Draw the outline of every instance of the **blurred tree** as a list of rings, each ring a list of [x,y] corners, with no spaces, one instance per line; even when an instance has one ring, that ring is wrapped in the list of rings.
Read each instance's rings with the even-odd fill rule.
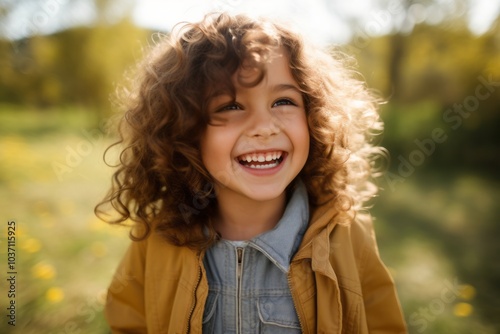
[[[382,8],[389,8],[393,22],[393,32],[390,36],[389,49],[389,53],[388,57],[389,61],[388,74],[393,98],[398,99],[400,94],[402,66],[407,55],[408,47],[404,44],[406,40],[404,37],[412,32],[416,25],[420,24],[426,21],[432,20],[432,11],[437,11],[442,13],[435,23],[440,23],[452,21],[454,25],[463,25],[463,14],[469,4],[464,0],[455,0],[444,3],[434,0],[403,0],[396,2],[389,0],[381,0]]]
[[[382,93],[389,103],[383,107],[382,114],[386,127],[382,144],[391,152],[392,160],[390,172],[401,177],[400,182],[416,183],[428,191],[419,203],[415,202],[415,193],[406,194],[405,203],[385,203],[384,212],[388,221],[405,222],[384,235],[392,241],[407,237],[394,249],[403,249],[409,239],[421,236],[436,243],[463,282],[469,282],[477,288],[477,296],[473,303],[479,319],[486,325],[499,329],[498,308],[494,302],[500,295],[498,284],[500,272],[499,261],[487,256],[498,253],[498,244],[493,239],[498,233],[499,212],[495,208],[481,211],[476,208],[498,201],[498,192],[489,190],[485,185],[491,181],[491,189],[497,189],[498,171],[500,167],[500,138],[497,131],[500,126],[500,17],[495,21],[487,32],[479,36],[472,34],[459,7],[455,14],[437,22],[423,21],[411,25],[411,31],[395,31],[390,35],[373,38],[358,48],[357,57],[361,73],[365,75],[369,86]],[[442,191],[451,208],[447,211],[443,210],[431,216],[426,211],[437,203],[430,194],[441,186]],[[478,186],[459,178],[460,175],[477,175],[479,179],[484,178],[485,184]],[[446,137],[443,143],[431,142],[433,129],[441,129]],[[463,221],[463,228],[450,229],[451,221]],[[404,160],[408,173],[403,178],[400,171]],[[470,217],[461,217],[461,212],[470,211]],[[409,161],[412,154],[423,158]],[[425,140],[427,153],[421,147]],[[452,186],[463,182],[461,187]]]
[[[365,43],[364,48],[358,48],[357,56],[360,70],[365,76],[368,86],[378,91],[392,103],[383,108],[383,116],[386,123],[385,144],[396,157],[407,154],[416,148],[414,141],[430,137],[432,129],[441,128],[447,132],[448,138],[454,138],[436,147],[438,153],[427,159],[425,163],[466,168],[476,168],[493,172],[500,167],[500,158],[497,153],[500,148],[500,138],[496,135],[500,122],[500,65],[500,26],[498,19],[484,35],[476,36],[468,30],[462,17],[458,17],[456,26],[447,22],[431,25],[424,22],[414,26],[410,34],[398,34],[403,56],[398,61],[398,66],[394,62],[393,52],[394,34],[375,38]],[[484,82],[493,82],[486,88],[480,88],[481,93],[486,89],[487,98],[476,98],[478,86],[484,86]],[[394,70],[394,66],[398,67],[397,78],[389,73]]]
[[[115,14],[114,7],[124,2],[119,1],[104,0],[94,2],[99,8],[96,12],[100,13],[92,27],[80,27],[68,29],[49,35],[37,35],[17,40],[0,40],[0,50],[3,55],[0,65],[0,99],[4,102],[35,105],[41,107],[70,104],[83,104],[91,107],[97,117],[102,117],[104,111],[109,109],[109,97],[126,69],[134,63],[142,54],[142,44],[146,42],[149,32],[135,26],[127,16],[123,18]]]
[[[7,39],[19,39],[41,34],[46,34],[54,31],[58,31],[71,28],[80,24],[113,24],[130,15],[136,0],[75,0],[71,1],[53,0],[40,1],[36,0],[24,0],[22,1],[2,1],[0,4],[0,16],[1,20],[0,31],[0,36]]]

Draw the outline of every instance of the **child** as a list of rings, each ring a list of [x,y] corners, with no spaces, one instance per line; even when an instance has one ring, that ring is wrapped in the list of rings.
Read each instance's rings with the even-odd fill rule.
[[[104,204],[111,204],[119,214],[118,224],[128,219],[137,223],[131,235],[133,241],[119,266],[108,292],[106,317],[114,333],[401,333],[406,331],[392,279],[379,258],[370,216],[362,211],[364,203],[375,194],[376,188],[371,182],[373,157],[381,151],[370,143],[372,135],[382,129],[373,99],[361,83],[351,78],[341,61],[307,45],[298,35],[273,22],[223,14],[210,14],[197,24],[186,24],[160,42],[142,64],[136,86],[124,99],[126,112],[120,124],[121,142],[124,146],[110,192],[96,210],[99,214]]]

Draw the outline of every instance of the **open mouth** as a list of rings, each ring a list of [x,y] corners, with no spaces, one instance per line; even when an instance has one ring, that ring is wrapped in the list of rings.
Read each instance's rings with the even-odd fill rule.
[[[241,165],[253,169],[269,169],[277,167],[283,160],[287,152],[279,151],[271,151],[269,152],[256,152],[252,153],[244,154],[236,158]]]

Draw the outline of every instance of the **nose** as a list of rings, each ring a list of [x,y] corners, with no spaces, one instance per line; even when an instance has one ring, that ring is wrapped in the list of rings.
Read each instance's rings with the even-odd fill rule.
[[[246,134],[250,137],[265,138],[271,137],[278,134],[281,130],[281,123],[277,117],[267,108],[259,108],[259,110],[254,110],[252,113],[251,120]]]

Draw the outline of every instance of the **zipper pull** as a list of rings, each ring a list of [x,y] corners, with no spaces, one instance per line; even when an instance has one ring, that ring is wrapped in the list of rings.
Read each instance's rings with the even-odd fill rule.
[[[237,274],[238,280],[241,276],[242,264],[243,251],[243,248],[241,247],[237,247]]]
[[[242,260],[243,250],[243,248],[239,247],[237,248],[238,264],[241,264]]]

